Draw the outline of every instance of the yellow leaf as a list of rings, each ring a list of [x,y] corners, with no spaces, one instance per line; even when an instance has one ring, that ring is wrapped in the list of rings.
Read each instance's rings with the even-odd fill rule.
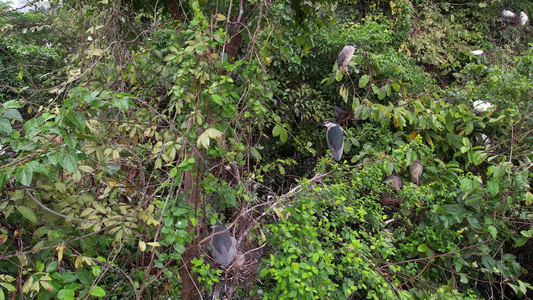
[[[413,130],[413,131],[409,133],[408,137],[412,140],[415,140],[418,133],[418,131],[417,130]]]
[[[77,269],[81,269],[83,266],[83,258],[82,256],[78,256],[77,258],[76,256],[75,264],[75,268]]]
[[[7,239],[7,235],[5,234],[0,234],[0,245],[4,243]]]
[[[56,246],[56,250],[58,253],[58,263],[62,261],[64,249],[65,249],[65,246],[61,245],[60,244],[57,248]]]
[[[146,243],[149,245],[153,247],[158,247],[161,245],[157,242],[149,242],[151,243]]]
[[[28,293],[30,289],[33,284],[33,278],[31,275],[24,284],[22,288],[22,292],[23,294],[27,294]]]
[[[395,115],[393,114],[392,114],[394,125],[397,129],[399,127],[399,123]]]
[[[275,213],[276,213],[279,218],[284,218],[282,211],[278,207],[274,207],[273,209]]]
[[[223,15],[219,13],[219,14],[216,15],[215,18],[217,21],[222,21],[226,20],[226,17]]]
[[[50,282],[41,280],[40,283],[42,287],[48,291],[50,291],[54,288]]]
[[[144,252],[146,249],[146,243],[142,241],[139,241],[139,247],[142,252]]]

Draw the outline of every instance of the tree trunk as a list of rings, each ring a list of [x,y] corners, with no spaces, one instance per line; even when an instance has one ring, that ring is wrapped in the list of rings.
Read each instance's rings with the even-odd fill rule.
[[[181,15],[180,8],[178,2],[179,0],[168,0],[168,3],[171,16],[174,21],[177,21],[181,19]]]
[[[196,276],[191,275],[192,265],[191,260],[196,257],[198,252],[197,239],[194,239],[185,245],[186,249],[182,257],[184,265],[181,272],[182,282],[182,300],[193,300],[200,299],[200,287],[196,279]],[[193,169],[184,173],[184,190],[190,192],[188,200],[189,204],[197,211],[201,202],[201,196],[200,192],[198,170]],[[196,228],[189,223],[189,226],[187,230],[189,232]]]

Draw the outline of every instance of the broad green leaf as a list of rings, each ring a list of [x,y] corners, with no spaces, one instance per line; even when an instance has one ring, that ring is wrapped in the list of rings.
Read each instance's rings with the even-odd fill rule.
[[[336,75],[335,77],[336,81],[340,82],[342,79],[343,75],[342,71],[338,70],[337,69]]]
[[[58,262],[57,261],[53,261],[51,262],[47,265],[46,270],[47,273],[51,273],[51,272],[55,271],[58,265]]]
[[[425,243],[418,246],[418,251],[422,253],[425,253],[428,249],[427,245]]]
[[[164,61],[168,61],[173,60],[178,56],[174,54],[170,54],[168,55],[164,58]]]
[[[365,87],[368,83],[370,79],[369,75],[366,74],[362,76],[359,80],[359,84],[358,84],[360,88],[361,88]]]
[[[211,97],[213,101],[219,105],[223,105],[225,101],[224,101],[222,97],[216,94],[213,94]]]
[[[492,237],[495,238],[497,237],[497,230],[493,225],[489,225],[488,228],[489,231]]]
[[[468,135],[473,131],[473,122],[471,121],[467,121],[466,126],[465,134]]]
[[[487,187],[492,196],[496,196],[499,192],[499,186],[497,182],[493,181],[489,181],[488,183],[487,181]]]
[[[57,299],[62,300],[74,300],[75,298],[75,294],[73,290],[67,289],[63,289],[59,291],[57,295]]]
[[[296,40],[296,45],[299,47],[303,45],[305,41],[305,35],[301,34],[303,35],[299,35]]]
[[[3,107],[8,109],[11,108],[19,108],[24,107],[16,100],[11,100],[4,103],[3,102]]]
[[[0,117],[0,133],[2,133],[2,132],[7,134],[10,135],[12,131],[12,127],[10,121],[7,119],[3,117]]]
[[[525,199],[526,205],[529,206],[533,203],[533,195],[530,191],[526,192]]]
[[[105,290],[102,288],[98,286],[95,286],[91,292],[90,294],[93,296],[100,298],[104,297],[106,294]]]
[[[17,168],[16,174],[16,178],[18,182],[24,185],[29,187],[31,184],[33,176],[33,169],[31,165],[28,165],[24,167]]]
[[[130,97],[124,96],[121,97],[117,97],[112,99],[111,101],[111,105],[114,107],[116,107],[124,110],[125,111],[129,110],[129,106],[133,106],[134,104],[133,100]]]
[[[74,126],[80,131],[84,131],[85,129],[86,124],[86,120],[85,116],[81,113],[79,112],[73,113],[71,112],[67,114],[67,117]]]
[[[73,153],[70,153],[62,155],[59,161],[60,164],[63,168],[72,173],[76,172],[78,169],[78,163],[77,156]]]
[[[22,117],[19,111],[15,109],[8,109],[4,111],[3,116],[9,119],[16,120],[20,122],[24,122],[23,121]]]

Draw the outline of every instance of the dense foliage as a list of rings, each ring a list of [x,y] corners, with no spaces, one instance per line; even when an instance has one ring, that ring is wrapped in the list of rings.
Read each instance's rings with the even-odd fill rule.
[[[533,49],[530,25],[501,17],[502,8],[533,15],[533,3],[462,1],[453,4],[427,0],[414,1],[165,1],[65,1],[56,10],[21,13],[0,4],[0,243],[0,299],[165,299],[169,298],[304,299],[429,299],[532,298],[533,289],[533,220],[531,184],[533,112]],[[237,258],[225,269],[210,256],[211,225],[226,221],[237,241]],[[339,163],[331,161],[321,121],[336,118],[344,130],[344,157]],[[359,46],[346,72],[336,69],[338,51],[350,42]],[[409,165],[418,158],[425,165],[419,186],[410,182]],[[393,174],[403,178],[403,189],[394,190],[382,180]],[[470,51],[484,49],[480,56]]]

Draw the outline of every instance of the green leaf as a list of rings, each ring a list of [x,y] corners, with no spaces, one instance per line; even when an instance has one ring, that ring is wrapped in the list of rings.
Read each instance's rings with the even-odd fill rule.
[[[71,112],[67,114],[67,117],[69,121],[80,131],[84,131],[85,129],[86,123],[85,125],[86,120],[85,116],[81,113],[77,112],[78,113],[73,113]]]
[[[106,294],[105,290],[102,288],[98,286],[95,286],[93,290],[92,290],[90,294],[93,296],[98,297],[100,298],[105,296]]]
[[[37,221],[37,219],[33,211],[25,206],[16,206],[17,211],[25,218],[31,222],[34,223],[38,222]]]
[[[359,87],[361,88],[365,87],[368,83],[370,79],[369,75],[366,74],[362,76],[359,80]]]
[[[8,119],[1,117],[0,120],[0,133],[3,132],[8,134],[9,135],[10,135],[12,131],[12,127],[10,122]]]
[[[62,155],[59,161],[60,164],[63,168],[72,173],[76,172],[78,169],[78,163],[77,156],[73,153],[70,153]]]
[[[27,166],[19,168],[17,168],[16,174],[16,178],[18,182],[28,187],[31,185],[33,174],[33,169],[31,165],[27,165]]]
[[[447,113],[445,117],[446,128],[449,132],[453,132],[454,128],[454,120],[452,115],[450,114],[452,113]]]
[[[467,121],[466,126],[465,134],[467,135],[470,134],[473,130],[473,122],[471,121]]]
[[[425,243],[418,246],[418,251],[422,253],[425,253],[428,249],[427,245]]]
[[[488,229],[494,239],[495,237],[496,239],[498,231],[497,230],[493,225],[489,225],[488,228]]]
[[[133,106],[134,104],[134,103],[130,97],[124,96],[122,97],[113,98],[111,101],[111,105],[114,107],[116,107],[124,110],[125,111],[129,110],[129,106]]]
[[[275,126],[272,131],[273,136],[275,137],[281,134],[280,133],[280,132],[282,128],[281,125],[279,125],[279,124]]]
[[[168,55],[164,58],[164,61],[168,61],[173,60],[178,56],[174,54],[170,54]]]
[[[296,40],[296,45],[299,47],[304,44],[305,40],[305,35],[301,34],[303,35],[299,35]]]
[[[514,247],[520,247],[524,245],[524,244],[530,239],[526,237],[522,237],[518,239],[517,239],[515,243]]]
[[[498,183],[493,181],[489,181],[487,184],[487,187],[492,196],[496,196],[499,192],[499,187]]]
[[[8,109],[11,108],[20,108],[23,106],[16,100],[11,100],[4,103],[3,102],[3,107]]]
[[[10,119],[20,121],[18,122],[23,122],[22,116],[21,115],[19,111],[15,109],[6,109],[8,110],[4,111],[3,116],[4,116]]]
[[[74,300],[75,298],[75,294],[73,290],[67,289],[63,289],[59,291],[57,295],[57,299],[62,300]]]
[[[214,93],[211,97],[213,101],[219,105],[221,105],[221,107],[224,103],[225,102],[221,96],[215,94]]]
[[[530,191],[526,192],[525,199],[526,205],[529,206],[533,203],[533,195]]]
[[[336,75],[335,77],[336,81],[340,82],[342,79],[343,75],[342,71],[338,70],[337,69]]]
[[[47,265],[46,270],[47,273],[51,273],[51,272],[55,271],[58,265],[58,262],[57,261],[53,261],[51,262]]]

